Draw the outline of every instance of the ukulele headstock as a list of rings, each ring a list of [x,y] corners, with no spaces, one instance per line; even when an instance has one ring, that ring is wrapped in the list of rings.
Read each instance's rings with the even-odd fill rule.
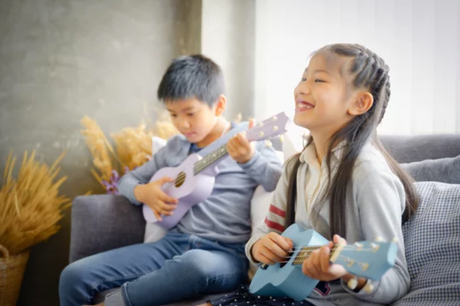
[[[265,120],[260,122],[246,132],[246,136],[249,141],[256,141],[269,139],[283,134],[286,132],[289,126],[292,122],[286,115],[283,111]]]
[[[394,265],[397,251],[397,245],[394,243],[383,242],[379,240],[373,241],[375,242],[363,241],[354,243],[354,244],[343,246],[333,261],[334,263],[342,265],[347,271],[354,275],[373,280],[379,280],[383,274]]]

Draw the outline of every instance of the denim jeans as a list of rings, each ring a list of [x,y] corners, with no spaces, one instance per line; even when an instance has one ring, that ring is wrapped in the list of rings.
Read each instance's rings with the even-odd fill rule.
[[[96,294],[105,290],[122,287],[106,297],[106,306],[115,305],[142,306],[162,305],[201,295],[231,291],[236,289],[246,279],[248,264],[244,252],[244,244],[226,244],[208,240],[192,235],[185,234],[173,229],[167,233],[165,237],[156,242],[129,246],[94,255],[75,262],[66,267],[61,274],[59,288],[61,306],[78,306],[91,303]]]

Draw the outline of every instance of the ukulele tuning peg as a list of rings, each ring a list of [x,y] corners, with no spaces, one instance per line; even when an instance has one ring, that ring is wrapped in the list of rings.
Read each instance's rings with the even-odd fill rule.
[[[372,243],[371,242],[370,246],[373,252],[377,252],[378,251],[380,246],[378,244]]]
[[[356,289],[358,282],[357,278],[355,277],[353,278],[352,278],[347,282],[347,286],[352,290]]]
[[[354,260],[350,259],[348,260],[347,261],[347,265],[349,268],[353,266],[355,262]]]
[[[263,122],[259,122],[258,124],[260,128],[261,127],[264,125]]]
[[[368,280],[366,285],[364,287],[364,291],[367,293],[371,293],[374,289],[374,284],[369,280]]]
[[[381,236],[377,236],[374,241],[377,242],[383,242],[383,238]]]
[[[278,126],[274,126],[273,129],[275,131],[276,131],[280,128]]]
[[[264,132],[260,132],[259,135],[261,137],[263,137],[265,135]]]
[[[268,138],[265,142],[265,146],[268,147],[272,147],[272,143]]]
[[[358,251],[362,250],[363,246],[363,245],[357,242],[355,242],[354,245]]]
[[[284,141],[284,134],[281,134],[279,137],[280,142],[283,143]]]
[[[273,116],[272,119],[274,121],[276,121],[278,119],[277,116]]]

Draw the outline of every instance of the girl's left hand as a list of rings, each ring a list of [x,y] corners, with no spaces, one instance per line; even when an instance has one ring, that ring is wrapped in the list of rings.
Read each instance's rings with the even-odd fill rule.
[[[303,262],[302,267],[302,272],[307,276],[314,279],[322,281],[329,281],[344,277],[349,273],[340,265],[330,263],[330,252],[334,244],[346,244],[346,240],[342,238],[338,235],[334,235],[333,239],[335,243],[331,242],[327,245],[322,247],[318,250],[313,251],[311,255]]]

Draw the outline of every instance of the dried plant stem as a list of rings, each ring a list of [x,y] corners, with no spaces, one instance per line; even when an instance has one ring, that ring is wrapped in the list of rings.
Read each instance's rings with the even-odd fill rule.
[[[65,154],[65,152],[61,154],[51,167],[35,161],[35,151],[29,156],[25,151],[22,163],[16,180],[12,176],[12,174],[16,160],[10,152],[5,170],[3,183],[0,193],[0,244],[6,247],[12,255],[18,254],[34,245],[47,239],[58,231],[60,227],[57,223],[62,217],[62,211],[70,206],[70,199],[59,195],[59,188],[66,179],[65,177],[55,181],[60,169],[58,165]]]

